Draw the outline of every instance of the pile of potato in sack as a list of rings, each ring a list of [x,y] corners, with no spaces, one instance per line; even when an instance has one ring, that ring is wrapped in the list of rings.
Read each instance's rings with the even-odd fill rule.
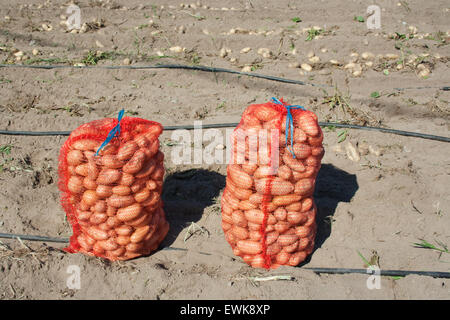
[[[273,269],[282,265],[297,266],[313,251],[316,231],[316,208],[313,197],[316,179],[324,152],[322,145],[323,136],[316,115],[300,106],[292,106],[274,98],[269,103],[248,106],[231,137],[232,158],[227,167],[226,186],[221,200],[222,214],[222,229],[235,255],[240,256],[251,267]],[[161,197],[164,173],[164,155],[159,149],[159,137],[163,129],[159,123],[138,118],[123,117],[123,109],[117,119],[107,118],[86,123],[74,130],[61,148],[59,163],[59,186],[62,195],[61,202],[73,230],[69,245],[65,250],[72,253],[78,252],[111,260],[126,260],[149,254],[155,251],[168,233],[169,225],[166,220]]]
[[[137,118],[123,117],[123,109],[117,119],[107,118],[86,123],[74,130],[61,148],[59,162],[59,187],[62,195],[61,203],[73,228],[73,234],[70,239],[70,244],[65,250],[72,253],[79,252],[112,260],[126,260],[149,254],[157,248],[167,234],[169,226],[165,218],[161,196],[164,172],[164,155],[159,149],[159,137],[163,128],[159,123]]]
[[[313,250],[316,231],[315,219],[317,210],[313,197],[316,177],[321,165],[324,150],[322,145],[323,135],[316,115],[300,106],[291,106],[274,98],[269,103],[249,105],[244,112],[241,120],[231,136],[231,160],[227,167],[226,187],[221,201],[222,213],[222,226],[226,239],[232,247],[234,254],[241,257],[248,264],[256,268],[274,269],[282,265],[296,266],[305,260]]]

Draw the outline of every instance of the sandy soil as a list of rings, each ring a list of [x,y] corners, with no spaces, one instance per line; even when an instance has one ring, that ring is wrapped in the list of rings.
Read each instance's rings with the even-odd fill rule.
[[[237,122],[247,104],[265,102],[273,96],[305,106],[318,114],[321,121],[344,121],[449,136],[450,123],[449,92],[435,88],[449,84],[449,5],[447,1],[392,1],[376,1],[381,8],[381,30],[368,30],[365,23],[355,21],[354,16],[366,16],[367,1],[313,1],[300,5],[294,1],[228,1],[223,11],[224,1],[203,1],[208,8],[182,7],[178,1],[159,1],[152,6],[138,1],[78,1],[82,23],[90,22],[85,33],[67,33],[61,24],[67,3],[0,0],[0,59],[1,63],[56,64],[139,65],[161,63],[201,64],[240,70],[248,66],[253,71],[329,86],[325,88],[285,84],[246,77],[178,70],[131,70],[63,69],[49,70],[0,68],[0,128],[8,130],[71,130],[83,123],[103,117],[115,117],[121,108],[136,116],[161,122],[165,125],[188,124],[201,119],[204,123]],[[61,251],[62,244],[20,242],[3,239],[0,248],[0,299],[399,299],[449,299],[450,280],[411,276],[398,279],[382,276],[381,289],[369,290],[366,285],[367,275],[317,275],[301,267],[332,267],[365,268],[359,253],[386,269],[450,271],[448,253],[414,247],[414,243],[424,239],[440,248],[450,244],[450,149],[446,143],[379,133],[331,128],[325,130],[325,155],[315,194],[319,209],[317,245],[309,261],[298,268],[283,267],[271,272],[252,269],[234,256],[224,238],[220,222],[220,198],[225,182],[226,165],[175,165],[171,160],[171,132],[165,132],[161,138],[167,172],[164,194],[165,208],[171,229],[162,247],[179,248],[161,250],[148,257],[126,262],[111,263],[79,254],[67,254]],[[57,184],[58,152],[66,137],[34,137],[0,136],[1,155],[0,232],[69,237],[71,229],[60,206]],[[78,265],[81,271],[81,290],[69,289],[66,284],[69,265]],[[267,281],[256,286],[247,279],[250,275],[293,275],[294,281]],[[350,161],[345,152],[348,141],[360,149],[360,161]],[[192,221],[205,229],[184,241]],[[320,27],[325,32],[308,42],[306,29]],[[310,62],[308,54],[311,50],[321,61]],[[311,64],[312,72],[299,68],[296,64]],[[394,87],[432,87],[398,91]],[[258,48],[267,48],[272,52],[261,56]],[[248,53],[240,53],[246,47],[252,48]]]

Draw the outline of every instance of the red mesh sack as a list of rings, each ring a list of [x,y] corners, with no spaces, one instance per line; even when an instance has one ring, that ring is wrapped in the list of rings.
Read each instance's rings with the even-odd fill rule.
[[[118,119],[107,118],[83,124],[72,132],[60,150],[59,163],[59,188],[61,192],[61,204],[73,229],[73,234],[70,239],[70,244],[65,250],[72,253],[79,252],[112,260],[126,260],[149,254],[157,248],[167,234],[169,227],[165,217],[161,195],[164,172],[163,160],[165,155],[159,150],[159,136],[163,129],[159,123],[138,118],[126,117],[120,120],[122,112]]]
[[[232,247],[234,254],[241,257],[248,264],[256,268],[274,269],[282,265],[297,266],[313,251],[316,229],[315,217],[317,210],[313,197],[316,177],[321,165],[324,150],[322,146],[323,134],[315,114],[299,106],[289,106],[273,97],[273,101],[263,104],[250,105],[244,112],[241,120],[231,136],[232,156],[227,168],[226,186],[221,200],[222,216],[222,226],[226,239]]]

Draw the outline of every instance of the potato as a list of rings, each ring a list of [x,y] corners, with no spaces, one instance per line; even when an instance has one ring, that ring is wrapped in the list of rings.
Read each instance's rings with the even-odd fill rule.
[[[106,200],[108,205],[113,207],[120,208],[126,207],[131,205],[136,202],[135,201],[134,197],[131,195],[122,196],[114,194],[113,194]]]
[[[290,245],[297,241],[299,237],[295,234],[282,234],[280,235],[279,236],[277,242],[283,247],[289,246]]]
[[[135,177],[139,179],[143,179],[149,177],[155,170],[157,166],[156,165],[155,161],[153,159],[149,159],[151,160],[146,161],[140,171],[135,174]]]
[[[126,196],[131,194],[131,190],[130,187],[122,185],[119,185],[112,188],[112,193],[121,196]]]
[[[133,174],[138,172],[142,169],[145,158],[145,153],[141,150],[139,150],[135,152],[135,153],[127,163],[123,166],[122,171],[128,173]]]
[[[68,165],[72,166],[76,166],[84,162],[85,159],[84,158],[83,152],[79,150],[72,150],[67,153],[67,161]]]
[[[138,217],[142,211],[142,207],[139,203],[135,203],[133,204],[123,208],[118,209],[116,217],[121,221],[129,221],[134,219]]]
[[[115,230],[118,235],[127,236],[131,235],[133,233],[134,229],[133,227],[126,225],[122,225],[122,226],[115,228]]]
[[[103,168],[100,172],[96,181],[98,185],[110,185],[114,184],[119,181],[120,177],[121,177],[121,173],[119,170],[115,169],[107,168]]]
[[[282,195],[276,196],[272,199],[272,203],[278,207],[282,206],[286,206],[292,204],[292,203],[300,201],[301,197],[301,195],[297,194],[289,194],[285,195]]]
[[[154,231],[155,229],[154,227],[152,228],[148,225],[144,226],[136,229],[136,231],[131,235],[130,240],[133,243],[137,243],[141,242],[150,231],[150,230]]]
[[[83,179],[83,184],[84,188],[91,190],[96,190],[98,185],[97,184],[95,181],[96,180],[91,180],[89,176],[88,176]]]
[[[247,254],[257,254],[262,252],[263,248],[262,249],[262,244],[259,242],[254,241],[250,240],[238,240],[237,243],[237,247],[242,253]]]
[[[75,167],[75,173],[81,176],[86,177],[88,176],[88,165],[87,163],[83,163],[78,165]]]
[[[108,219],[108,215],[107,217],[106,213],[95,213],[91,215],[89,221],[93,224],[101,224],[107,220]]]
[[[68,190],[73,193],[82,193],[84,189],[83,183],[83,179],[78,176],[71,176],[68,181],[67,186]]]
[[[301,113],[297,116],[296,116],[295,120],[299,126],[308,136],[312,136],[313,137],[318,135],[320,131],[320,129],[318,125],[316,120],[306,113]]]
[[[107,232],[98,228],[94,226],[87,229],[87,234],[91,237],[96,240],[105,240],[109,237],[108,236]]]
[[[101,162],[102,166],[106,168],[110,168],[115,169],[122,168],[123,166],[126,162],[118,158],[117,155],[113,154],[106,154],[101,157]]]
[[[231,164],[228,167],[228,173],[235,184],[238,188],[246,189],[250,189],[253,185],[253,181],[251,177],[246,172],[241,169],[239,165],[235,165]]]
[[[290,211],[288,212],[287,213],[287,221],[293,225],[297,225],[302,223],[306,221],[307,220],[307,216],[304,213],[300,212]]]
[[[134,141],[128,141],[120,147],[117,153],[117,159],[122,161],[129,160],[138,149],[139,148],[138,144]]]
[[[278,196],[281,195],[285,195],[290,193],[294,190],[294,186],[291,182],[278,178],[265,178],[261,179],[255,180],[255,187],[258,192],[263,194],[268,193]]]
[[[91,206],[95,205],[98,199],[98,195],[97,197],[96,191],[92,190],[87,190],[83,193],[82,200],[86,205]]]
[[[296,157],[296,159],[304,159],[311,155],[312,151],[310,145],[303,143],[294,143],[293,148],[294,153]]]
[[[243,228],[247,227],[247,220],[243,212],[239,210],[235,210],[237,211],[233,211],[233,212],[231,215],[232,222],[233,224]]]
[[[238,188],[227,176],[227,188],[229,188],[230,193],[236,198],[240,200],[245,200],[249,199],[250,195],[252,195],[252,190],[248,189]]]
[[[244,240],[248,238],[249,238],[249,233],[247,230],[247,228],[244,228],[237,225],[233,225],[231,228],[231,231],[232,233],[237,239]]]
[[[245,211],[245,210],[249,210],[258,208],[258,206],[257,205],[252,203],[248,200],[244,200],[239,202],[238,209]]]
[[[246,220],[253,223],[258,224],[262,224],[265,216],[263,212],[261,210],[257,209],[251,209],[253,210],[249,210],[245,211],[244,215]]]
[[[131,186],[133,183],[135,179],[135,176],[131,174],[123,172],[122,173],[120,180],[118,182],[119,185],[127,186]]]
[[[147,189],[148,188],[143,188],[142,190],[136,193],[135,192],[134,199],[137,201],[135,202],[141,203],[148,199],[150,196],[152,192]],[[151,203],[148,204],[151,205]]]
[[[72,147],[73,149],[77,149],[83,151],[87,150],[96,151],[100,145],[101,143],[98,142],[98,141],[90,139],[81,139],[74,142],[73,141]]]

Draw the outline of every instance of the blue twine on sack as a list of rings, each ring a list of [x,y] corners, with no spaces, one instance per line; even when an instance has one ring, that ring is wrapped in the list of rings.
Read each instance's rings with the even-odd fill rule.
[[[293,122],[293,118],[291,113],[291,109],[301,109],[306,111],[306,110],[303,106],[297,105],[285,105],[275,97],[272,97],[272,102],[283,106],[287,109],[286,124],[286,131],[285,129],[286,137],[286,144],[287,148],[291,153],[294,159],[296,158],[295,154],[293,151],[293,135],[294,129]],[[288,137],[290,131],[290,147],[289,149],[288,142]]]
[[[103,148],[115,137],[119,137],[120,135],[120,121],[121,121],[124,114],[124,109],[123,109],[119,112],[118,117],[118,122],[116,126],[110,131],[107,137],[100,147],[98,149],[95,155],[96,157],[98,154],[101,150]]]

